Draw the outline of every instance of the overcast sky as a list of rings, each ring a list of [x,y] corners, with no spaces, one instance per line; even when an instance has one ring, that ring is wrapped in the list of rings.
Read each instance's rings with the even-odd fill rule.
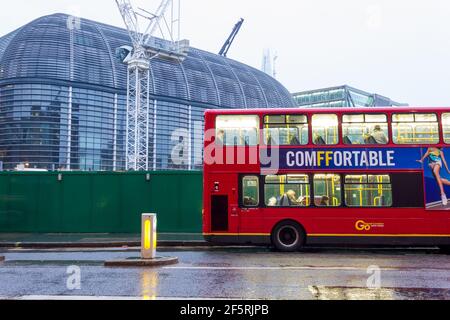
[[[192,46],[217,53],[240,17],[247,19],[228,56],[257,68],[261,68],[264,47],[277,52],[279,56],[277,66],[278,80],[292,92],[346,84],[374,93],[379,93],[400,102],[406,102],[412,105],[435,106],[450,105],[450,0],[278,0],[182,0],[182,35],[191,41]],[[5,34],[40,16],[58,12],[68,13],[122,27],[122,21],[114,0],[14,0],[3,3],[3,8],[0,12],[0,36]],[[134,4],[152,10],[161,0],[133,0]]]

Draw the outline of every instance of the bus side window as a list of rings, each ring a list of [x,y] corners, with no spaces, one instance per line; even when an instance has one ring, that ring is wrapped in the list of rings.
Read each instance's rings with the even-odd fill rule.
[[[219,115],[216,120],[216,145],[225,146],[255,146],[259,144],[259,127],[260,121],[258,116],[254,115]]]
[[[312,119],[313,141],[314,145],[334,145],[338,144],[339,137],[338,132],[338,116],[334,114],[319,114],[317,115],[313,115]]]
[[[343,143],[347,145],[384,145],[389,143],[388,130],[388,125],[387,116],[383,114],[348,114],[343,116],[342,123],[342,135]]]
[[[341,180],[340,175],[336,174],[315,174],[314,177],[314,202],[315,206],[320,207],[337,207],[341,206]]]
[[[255,176],[247,176],[242,179],[243,186],[242,191],[242,204],[246,207],[258,207],[259,205],[259,177]]]
[[[308,126],[308,118],[304,115],[269,115],[264,117],[264,140],[267,145],[290,145],[295,146],[308,144],[309,137]]]
[[[444,141],[446,144],[450,144],[450,113],[443,113],[442,116],[442,127],[444,139]]]
[[[290,174],[288,175],[280,175],[266,176],[265,179],[264,194],[266,207],[310,207],[310,191],[309,176],[305,174]]]
[[[432,113],[426,114],[410,113],[408,114],[393,114],[392,121],[393,141],[397,144],[435,144],[439,143],[439,127],[437,115]]]
[[[391,207],[393,203],[391,179],[389,175],[354,175],[345,175],[345,202],[348,207]]]

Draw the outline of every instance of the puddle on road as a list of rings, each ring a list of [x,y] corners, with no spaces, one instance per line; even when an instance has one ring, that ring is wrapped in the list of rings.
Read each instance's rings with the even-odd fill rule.
[[[315,286],[310,286],[309,290],[315,299],[320,300],[450,300],[450,289],[422,288],[386,288],[372,289],[360,287],[337,287]]]

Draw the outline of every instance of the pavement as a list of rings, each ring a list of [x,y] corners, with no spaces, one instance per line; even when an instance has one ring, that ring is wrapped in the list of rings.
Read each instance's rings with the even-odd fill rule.
[[[107,268],[102,264],[108,260],[138,258],[139,250],[135,248],[100,248],[87,250],[73,249],[0,249],[0,254],[7,258],[0,266],[0,299],[50,300],[54,299],[77,300],[89,300],[184,299],[220,299],[339,300],[347,299],[370,300],[423,300],[427,299],[450,300],[450,257],[435,249],[416,249],[374,248],[356,249],[310,248],[298,253],[278,253],[266,248],[244,248],[226,247],[220,248],[187,247],[183,248],[161,248],[157,254],[179,257],[179,264],[157,268]]]
[[[139,234],[111,234],[105,233],[101,234],[97,233],[93,234],[43,234],[13,233],[9,234],[5,233],[0,233],[0,248],[91,248],[137,247],[141,245]],[[210,246],[204,239],[202,234],[178,233],[158,233],[158,246]]]

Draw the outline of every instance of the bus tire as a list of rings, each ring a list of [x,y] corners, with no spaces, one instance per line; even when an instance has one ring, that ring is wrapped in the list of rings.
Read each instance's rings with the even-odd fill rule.
[[[302,227],[297,223],[293,221],[283,221],[276,226],[273,231],[271,238],[273,246],[279,251],[284,252],[294,252],[300,250],[303,246],[305,242],[305,233]]]

